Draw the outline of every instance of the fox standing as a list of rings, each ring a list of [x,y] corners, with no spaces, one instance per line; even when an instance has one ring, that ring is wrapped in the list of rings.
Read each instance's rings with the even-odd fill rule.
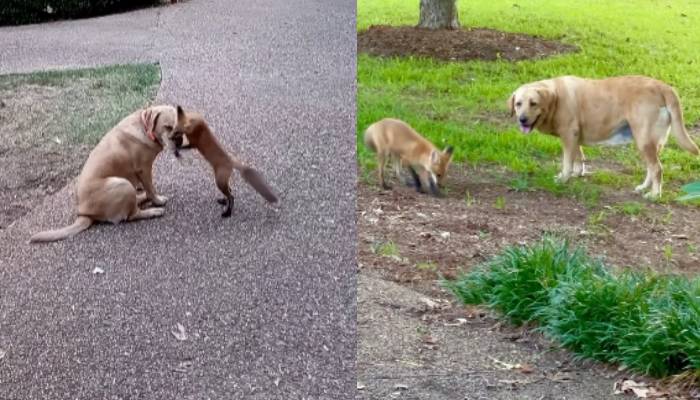
[[[275,203],[279,200],[260,173],[251,167],[246,165],[236,158],[231,156],[222,146],[213,134],[202,115],[192,112],[187,112],[184,121],[184,136],[179,139],[176,148],[196,148],[212,167],[214,173],[216,185],[225,197],[217,200],[225,207],[222,217],[231,217],[234,199],[230,189],[229,181],[234,169],[239,170],[244,180],[249,184],[264,198],[271,203]],[[179,157],[180,152],[176,151],[175,155]],[[183,144],[185,138],[187,143]]]
[[[384,176],[385,163],[389,157],[393,159],[396,174],[400,177],[400,170],[401,166],[407,166],[413,179],[413,183],[417,190],[421,191],[423,187],[430,188],[431,194],[440,195],[438,186],[442,184],[453,155],[453,148],[449,145],[442,151],[427,140],[406,123],[398,119],[385,118],[369,126],[364,135],[364,144],[377,155],[379,184],[385,189],[390,189],[390,186],[385,183]],[[415,168],[419,169],[418,173]]]

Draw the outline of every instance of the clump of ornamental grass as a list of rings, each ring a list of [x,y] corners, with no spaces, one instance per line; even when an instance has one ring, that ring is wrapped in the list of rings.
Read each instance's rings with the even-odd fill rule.
[[[567,241],[551,237],[546,237],[531,246],[510,247],[486,263],[452,281],[444,281],[445,286],[466,304],[484,304],[501,313],[512,323],[517,325],[532,323],[541,331],[575,353],[578,357],[625,365],[631,370],[657,377],[679,375],[691,380],[700,380],[700,279],[689,279],[682,276],[664,275],[648,271],[625,271],[615,273],[600,260],[590,257],[580,248],[572,248]]]

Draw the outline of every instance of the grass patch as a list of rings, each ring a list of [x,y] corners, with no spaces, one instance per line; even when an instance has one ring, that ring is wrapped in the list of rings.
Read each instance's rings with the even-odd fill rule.
[[[628,216],[638,216],[642,215],[647,212],[647,207],[642,203],[634,201],[627,201],[629,202],[624,202],[620,204],[613,207],[615,211]]]
[[[397,258],[400,256],[399,250],[397,245],[392,241],[388,241],[386,242],[380,242],[373,245],[372,250],[374,253],[384,257]]]
[[[51,120],[44,122],[45,129],[40,135],[61,138],[73,143],[96,144],[104,134],[128,114],[139,108],[147,105],[156,95],[160,81],[160,68],[153,64],[137,64],[135,65],[119,65],[97,68],[69,70],[46,71],[24,74],[12,74],[0,76],[0,93],[3,97],[15,94],[38,94],[41,99],[31,99],[38,107],[42,107],[42,100],[46,100],[46,96],[54,97],[51,102],[52,111],[45,116]]]
[[[608,160],[619,166],[615,171],[596,171],[590,178],[573,180],[564,185],[554,184],[553,177],[558,173],[561,151],[558,139],[539,134],[521,135],[509,118],[505,103],[512,91],[525,82],[570,74],[594,78],[628,74],[644,74],[666,81],[677,88],[683,102],[687,126],[700,118],[700,24],[700,3],[677,0],[670,0],[662,4],[638,0],[574,2],[522,0],[515,6],[512,1],[496,0],[487,2],[459,2],[460,20],[465,27],[486,27],[511,32],[529,33],[579,46],[581,51],[540,60],[516,62],[498,61],[443,62],[415,58],[387,59],[358,54],[358,95],[357,99],[358,159],[362,168],[367,168],[371,155],[361,142],[361,134],[373,121],[390,116],[405,120],[441,148],[448,144],[455,146],[454,161],[505,166],[527,181],[518,182],[518,187],[533,187],[578,199],[589,205],[596,205],[604,189],[631,189],[642,181],[644,170],[636,149],[631,145],[613,149],[590,147],[584,149],[587,158]],[[418,22],[418,2],[399,0],[358,0],[358,30],[377,24],[414,25]],[[672,136],[668,147],[662,152],[666,198],[676,197],[679,186],[700,175],[700,161],[678,148]]]
[[[487,263],[453,281],[445,281],[445,285],[466,304],[484,304],[503,313],[510,322],[518,325],[532,323],[538,325],[538,329],[581,357],[622,364],[635,371],[657,377],[681,374],[700,380],[700,279],[690,280],[684,277],[626,270],[613,273],[600,260],[589,257],[581,248],[573,248],[565,241],[546,236],[540,242],[530,246],[510,247]]]

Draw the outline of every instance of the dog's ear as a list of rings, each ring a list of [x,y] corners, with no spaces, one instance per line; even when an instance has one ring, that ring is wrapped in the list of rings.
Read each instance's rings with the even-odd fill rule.
[[[155,132],[157,125],[158,120],[161,114],[160,112],[159,112],[155,114],[155,116],[149,122],[149,131],[155,133]]]
[[[147,130],[149,129],[149,122],[151,119],[152,111],[150,108],[146,108],[148,109],[143,110],[141,114],[141,118]]]
[[[514,106],[515,93],[513,93],[510,97],[507,103],[508,108],[509,107],[510,111],[510,115],[512,118],[515,114],[515,104]]]
[[[551,110],[556,101],[557,97],[555,92],[551,89],[546,87],[537,88],[537,92],[541,99],[542,108],[547,112]]]
[[[444,149],[444,153],[447,155],[451,156],[453,154],[453,150],[454,150],[452,146],[449,145]]]

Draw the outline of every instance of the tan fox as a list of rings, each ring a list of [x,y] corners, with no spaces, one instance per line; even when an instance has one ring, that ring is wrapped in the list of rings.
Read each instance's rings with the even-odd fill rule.
[[[398,119],[385,118],[369,126],[364,135],[364,143],[371,150],[377,154],[378,170],[378,180],[383,189],[391,189],[384,181],[384,170],[387,159],[392,157],[397,176],[400,178],[400,169],[404,166],[408,167],[413,179],[413,184],[419,192],[423,187],[430,188],[431,194],[440,195],[438,186],[442,184],[453,155],[453,147],[447,146],[442,152],[406,123]],[[415,168],[420,169],[417,173]]]

